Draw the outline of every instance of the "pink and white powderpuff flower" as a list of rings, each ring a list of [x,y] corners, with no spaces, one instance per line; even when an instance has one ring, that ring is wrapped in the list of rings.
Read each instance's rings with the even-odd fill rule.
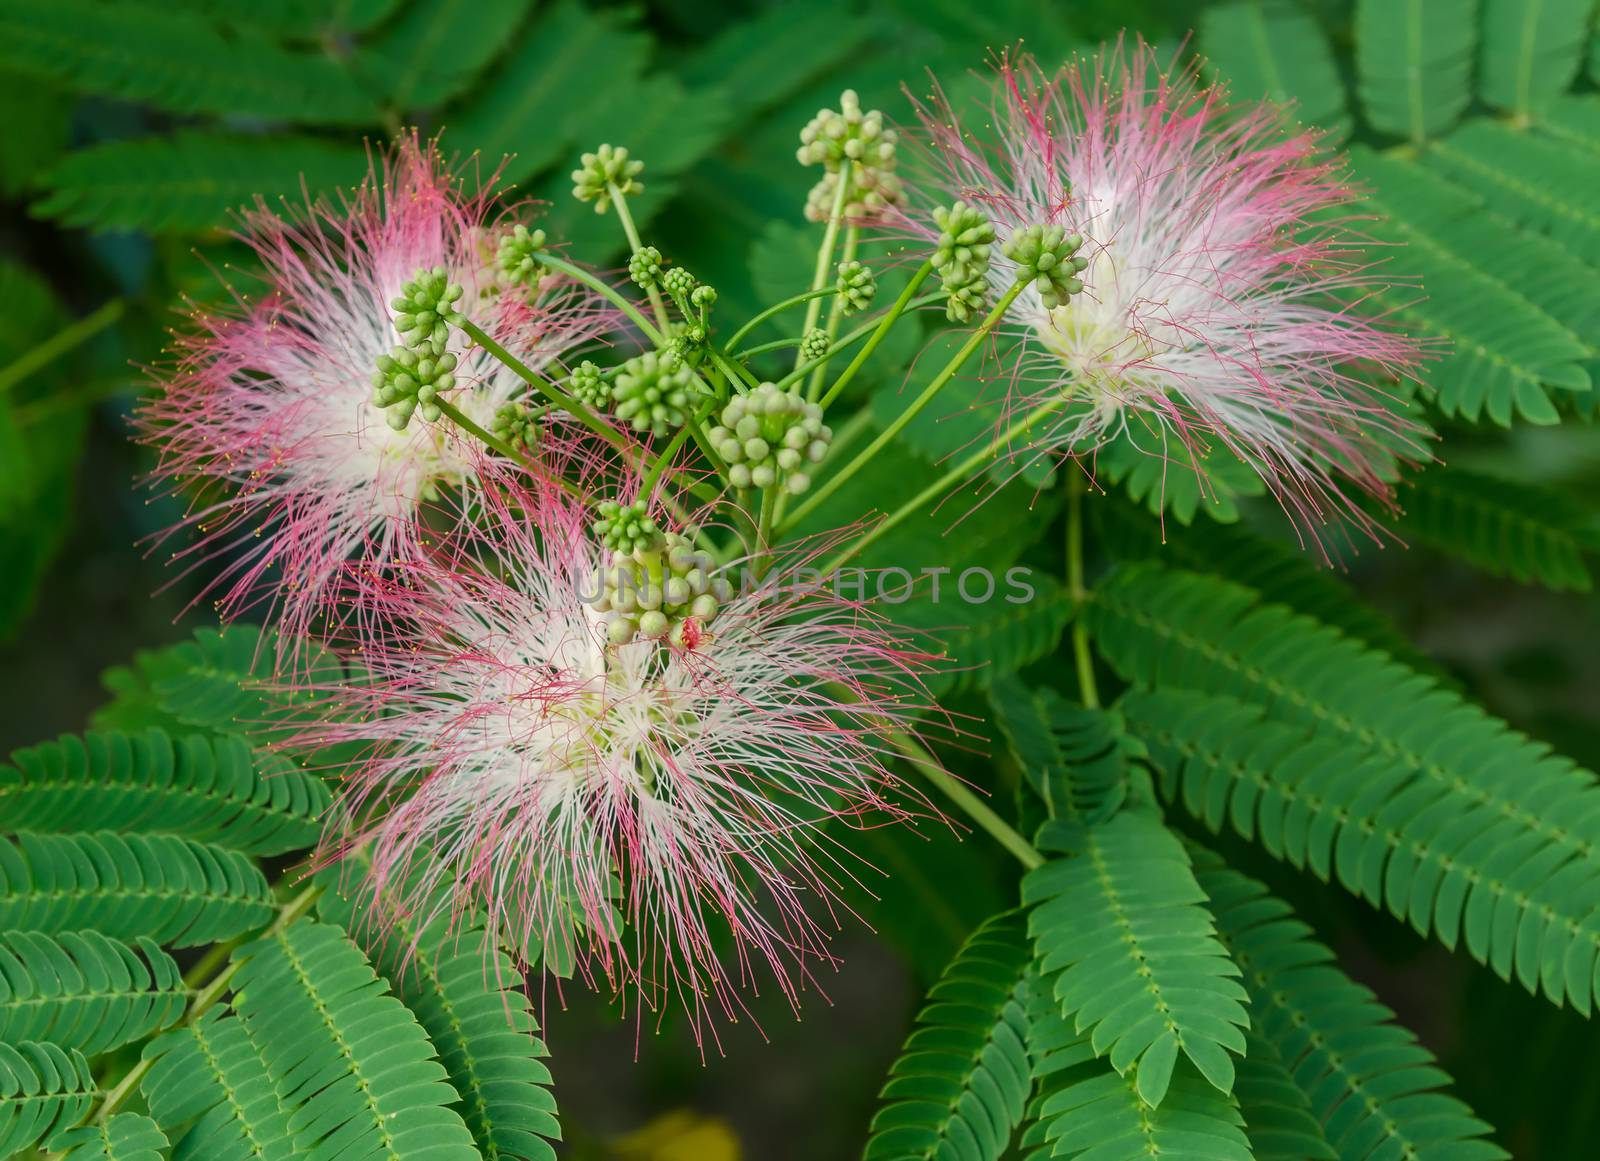
[[[241,237],[261,260],[265,291],[225,312],[196,315],[194,329],[178,339],[176,368],[138,418],[143,437],[159,452],[155,478],[189,500],[181,527],[199,535],[174,557],[189,569],[224,562],[206,591],[228,617],[261,600],[275,603],[285,639],[296,640],[320,614],[327,614],[345,562],[357,558],[375,569],[416,554],[424,526],[418,509],[428,505],[450,522],[469,507],[486,474],[509,467],[451,424],[413,421],[406,430],[394,431],[371,399],[375,362],[398,344],[391,302],[418,270],[442,267],[463,290],[462,311],[529,366],[557,375],[566,356],[614,327],[610,312],[582,288],[550,278],[526,288],[498,285],[493,267],[496,241],[513,221],[487,222],[494,182],[469,184],[413,133],[402,137],[360,188],[337,204],[318,200],[296,213],[279,215],[261,204],[242,215]],[[459,359],[452,402],[481,427],[491,428],[498,408],[529,394],[520,377],[455,332],[449,346]]]
[[[890,728],[909,731],[930,705],[919,679],[937,659],[906,647],[873,611],[813,583],[770,584],[733,592],[711,620],[680,639],[610,644],[594,578],[604,555],[581,510],[553,489],[486,498],[486,521],[429,559],[400,564],[390,582],[367,587],[363,599],[382,603],[377,615],[411,632],[364,646],[367,680],[328,693],[333,704],[311,741],[354,744],[368,756],[344,774],[343,822],[326,855],[369,849],[373,921],[469,909],[488,918],[512,946],[572,946],[582,976],[636,996],[659,1016],[675,996],[695,1031],[743,1009],[742,991],[771,979],[793,1005],[828,955],[827,936],[840,921],[839,889],[854,875],[850,860],[824,827],[888,823],[923,807],[890,771]]]
[[[1014,340],[998,430],[1013,432],[1003,451],[1021,468],[1038,456],[1085,455],[1119,438],[1205,478],[1202,460],[1219,449],[1252,467],[1301,528],[1311,531],[1342,515],[1371,533],[1374,527],[1347,487],[1387,500],[1396,461],[1423,458],[1424,429],[1409,419],[1394,385],[1418,366],[1422,345],[1362,309],[1388,283],[1363,252],[1356,214],[1359,195],[1312,133],[1287,131],[1280,108],[1229,102],[1223,91],[1201,86],[1193,70],[1166,73],[1143,43],[1047,75],[1030,59],[1001,61],[981,127],[964,122],[941,94],[918,108],[925,147],[919,194],[924,203],[962,201],[990,217],[995,235],[988,275],[991,304],[1015,283],[1017,264],[1003,252],[1011,235],[1030,226],[1058,226],[1082,238],[1082,290],[1058,302],[1029,284],[1001,324]],[[925,221],[912,223],[926,237],[938,231]]]

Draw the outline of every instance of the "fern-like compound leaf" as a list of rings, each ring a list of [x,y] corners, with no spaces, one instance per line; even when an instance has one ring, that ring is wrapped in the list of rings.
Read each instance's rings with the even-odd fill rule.
[[[1593,520],[1581,504],[1564,494],[1545,487],[1456,468],[1437,468],[1415,476],[1401,497],[1406,509],[1402,532],[1435,548],[1459,556],[1487,572],[1554,589],[1588,591],[1594,582],[1586,556],[1600,547]]]
[[[164,1161],[169,1142],[158,1126],[149,1117],[136,1113],[119,1113],[96,1125],[75,1129],[56,1138],[55,1149],[62,1151],[61,1161]]]
[[[1328,1142],[1306,1094],[1294,1080],[1274,1043],[1254,1027],[1246,1035],[1247,1051],[1239,1067],[1235,1091],[1254,1161],[1337,1161],[1338,1155]]]
[[[1021,1137],[1021,1155],[1028,1161],[1062,1158],[1089,1161],[1254,1161],[1237,1102],[1211,1085],[1184,1059],[1173,1068],[1166,1099],[1154,1109],[1145,1102],[1139,1088],[1139,1064],[1120,1075],[1061,1011],[1050,979],[1034,977],[1029,991],[1030,1049],[1034,1059],[1035,1091],[1028,1107],[1028,1124]]]
[[[336,870],[324,873],[328,887],[318,901],[319,916],[339,925],[351,936],[396,995],[409,1008],[436,1047],[450,1083],[460,1097],[459,1108],[484,1158],[553,1161],[555,1154],[549,1142],[561,1139],[549,1071],[542,1059],[548,1055],[518,972],[479,919],[457,924],[447,909],[433,916],[395,917],[379,928],[356,899],[339,892]]]
[[[460,1099],[416,1017],[393,995],[349,937],[335,927],[305,918],[239,950],[233,1006],[242,1019],[281,1103],[289,1107],[289,1125],[296,1156],[304,1161],[399,1161],[415,1157],[435,1161],[476,1161],[480,1156],[466,1124],[452,1106]]]
[[[1291,106],[1292,119],[1327,128],[1340,140],[1349,131],[1347,96],[1326,34],[1311,14],[1291,0],[1238,0],[1206,9],[1200,15],[1199,38],[1202,51],[1236,97],[1251,100],[1264,99]]]
[[[1244,1053],[1245,993],[1234,977],[1239,974],[1214,936],[1213,924],[1182,845],[1152,810],[1124,810],[1096,828],[1056,821],[1042,827],[1037,844],[1054,858],[1028,874],[1023,883],[1023,901],[1032,906],[1029,926],[1037,947],[1039,971],[1054,977],[1056,998],[1077,1029],[1089,1033],[1095,1054],[1107,1055],[1117,1072],[1134,1076],[1139,1096],[1150,1106],[1162,1104],[1179,1057],[1187,1058],[1218,1091],[1230,1093],[1236,1072],[1232,1055]]]
[[[1011,911],[986,921],[963,946],[936,984],[881,1093],[884,1106],[874,1118],[863,1161],[999,1161],[1021,1120],[1030,1090],[1029,1030],[1025,1002],[1032,959],[1023,915]]]
[[[0,928],[57,933],[90,929],[123,940],[144,936],[158,943],[189,947],[224,940],[269,922],[274,910],[270,889],[260,869],[243,853],[169,835],[35,834],[25,832],[12,839],[0,839]]]
[[[1090,824],[1105,820],[1121,806],[1128,794],[1131,764],[1144,756],[1142,745],[1128,734],[1118,713],[1075,705],[1047,686],[1033,690],[1012,674],[995,679],[989,697],[998,724],[1023,775],[1042,800],[1064,816]]]
[[[141,938],[134,947],[92,931],[66,932],[54,937],[30,930],[0,933],[0,1041],[43,1040],[93,1055],[143,1038],[175,1021],[182,1014],[188,999],[176,963],[155,944]]]
[[[89,1066],[82,1054],[47,1042],[23,1041],[13,1044],[0,1041],[0,1157],[11,1157],[35,1143],[49,1147],[59,1132],[81,1120],[93,1102],[96,1090]]]
[[[0,766],[0,809],[11,827],[39,832],[113,830],[121,832],[182,835],[257,854],[278,854],[311,846],[317,839],[330,795],[323,781],[279,758],[255,756],[242,740],[191,735],[175,740],[160,730],[152,729],[135,734],[89,732],[13,752],[10,764]]]
[[[1358,0],[1356,7],[1356,57],[1357,87],[1368,121],[1379,131],[1422,141],[1452,126],[1471,101],[1471,79],[1478,33],[1477,0]]]
[[[1268,848],[1346,886],[1454,947],[1458,941],[1502,976],[1589,1011],[1600,957],[1600,791],[1594,777],[1419,675],[1317,623],[1275,606],[1258,606],[1249,591],[1212,578],[1144,565],[1116,573],[1096,593],[1092,617],[1097,643],[1116,669],[1155,696],[1124,699],[1122,712],[1156,750],[1163,750],[1184,801],[1215,826],[1226,820]]]
[[[1333,955],[1290,910],[1255,881],[1225,867],[1215,857],[1203,852],[1196,860],[1198,878],[1213,903],[1221,937],[1242,969],[1260,1032],[1273,1043],[1309,1102],[1341,1161],[1364,1161],[1380,1157],[1411,1158],[1417,1161],[1498,1161],[1508,1155],[1484,1137],[1490,1129],[1456,1098],[1438,1090],[1451,1083],[1431,1055],[1410,1032],[1391,1022],[1392,1014],[1336,966]]]
[[[296,1157],[287,1110],[280,1102],[263,1064],[240,1019],[214,1007],[196,1020],[153,1041],[144,1052],[151,1065],[141,1081],[141,1089],[154,1120],[175,1142],[175,1156],[208,1161],[292,1161]]]

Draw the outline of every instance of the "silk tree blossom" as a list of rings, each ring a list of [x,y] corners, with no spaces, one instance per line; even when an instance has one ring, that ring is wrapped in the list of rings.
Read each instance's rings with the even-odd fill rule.
[[[287,639],[293,639],[329,607],[343,564],[355,558],[378,568],[416,553],[424,525],[417,516],[423,506],[456,520],[496,466],[475,439],[446,422],[416,422],[394,431],[372,399],[374,367],[398,344],[391,301],[419,270],[441,268],[462,288],[462,311],[531,367],[555,373],[568,354],[611,328],[611,317],[585,291],[550,279],[524,286],[500,286],[493,268],[497,243],[516,223],[487,221],[493,181],[469,192],[464,176],[451,172],[433,148],[409,134],[380,163],[362,186],[339,204],[319,200],[296,215],[281,216],[260,205],[243,215],[241,236],[261,260],[265,291],[227,312],[197,315],[193,332],[179,338],[177,368],[141,415],[142,433],[159,451],[157,478],[191,499],[182,525],[200,535],[175,557],[191,568],[220,559],[224,569],[207,591],[227,616],[260,599],[276,600]],[[459,360],[450,401],[482,428],[492,428],[498,410],[530,392],[522,378],[455,332],[448,348]]]
[[[1018,266],[1010,241],[1032,226],[1058,226],[1081,238],[1081,291],[1063,299],[1031,283],[1015,298],[1002,325],[1017,341],[1001,418],[1006,453],[1025,464],[1035,456],[1081,455],[1122,437],[1141,450],[1203,473],[1203,459],[1218,448],[1251,466],[1303,528],[1313,529],[1342,512],[1370,531],[1371,525],[1344,485],[1387,499],[1395,458],[1419,458],[1424,430],[1405,417],[1403,401],[1378,385],[1405,377],[1420,360],[1420,344],[1361,311],[1364,303],[1387,284],[1362,253],[1352,214],[1358,197],[1311,133],[1286,133],[1280,109],[1229,103],[1219,90],[1202,88],[1192,72],[1166,75],[1143,44],[1048,76],[1029,59],[1001,63],[983,128],[966,125],[941,95],[918,110],[927,142],[922,201],[973,206],[992,223],[994,245],[986,249],[989,304],[1015,285]],[[922,222],[918,231],[932,238],[939,229]],[[1026,449],[1011,443],[1026,431]]]
[[[870,825],[903,817],[909,804],[889,767],[889,728],[905,729],[929,705],[918,680],[935,659],[905,647],[871,610],[816,586],[766,585],[734,593],[677,645],[660,639],[610,643],[606,615],[595,609],[594,577],[606,553],[583,513],[562,494],[537,490],[486,499],[486,520],[429,559],[405,564],[363,594],[391,624],[412,626],[405,636],[366,644],[362,656],[371,680],[334,693],[338,706],[315,731],[316,741],[356,743],[371,756],[352,771],[342,801],[350,819],[336,843],[371,849],[375,921],[448,905],[485,913],[514,946],[565,943],[578,930],[576,957],[585,977],[637,995],[653,1011],[676,996],[699,1034],[707,1016],[738,1014],[743,987],[771,978],[793,1005],[828,955],[827,934],[841,919],[838,892],[854,870],[823,825]]]

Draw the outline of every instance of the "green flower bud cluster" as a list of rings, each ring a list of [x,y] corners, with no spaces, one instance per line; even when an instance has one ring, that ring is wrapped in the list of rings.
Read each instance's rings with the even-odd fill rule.
[[[501,236],[496,257],[496,265],[499,272],[509,285],[529,285],[537,279],[540,267],[538,255],[546,246],[546,233],[542,230],[529,230],[525,225],[517,224],[511,231]]]
[[[604,501],[599,504],[600,518],[593,523],[592,531],[608,550],[625,555],[659,550],[665,543],[663,534],[649,513],[648,501],[641,499],[626,505],[614,501]]]
[[[602,144],[595,152],[581,154],[580,167],[571,174],[574,183],[573,196],[581,201],[594,201],[596,213],[606,213],[614,196],[623,197],[638,195],[645,187],[635,179],[644,167],[643,161],[630,160],[627,148]]]
[[[933,217],[941,233],[932,258],[933,267],[940,272],[942,286],[947,298],[946,314],[952,321],[967,322],[983,307],[987,293],[991,251],[995,236],[992,224],[984,214],[975,207],[957,201],[950,206],[934,208]]]
[[[867,310],[876,295],[877,285],[873,271],[860,261],[852,260],[838,264],[837,270],[836,290],[842,305],[842,313],[848,316]]]
[[[661,277],[662,255],[657,248],[647,245],[631,255],[628,262],[629,279],[642,289],[656,284]]]
[[[567,394],[595,412],[607,409],[611,401],[611,388],[600,369],[591,361],[585,360],[570,372],[566,385]]]
[[[1033,225],[1017,231],[1005,242],[1004,253],[1017,264],[1018,280],[1031,280],[1046,309],[1053,309],[1084,288],[1077,276],[1088,264],[1088,260],[1075,256],[1083,241],[1080,235],[1068,235],[1062,226]]]
[[[404,343],[413,349],[430,343],[436,356],[442,353],[452,324],[458,323],[463,317],[457,305],[463,295],[463,288],[450,282],[446,269],[442,266],[420,272],[402,286],[400,295],[391,301],[391,307],[395,312],[394,323]]]
[[[611,391],[615,416],[630,423],[636,431],[647,431],[659,438],[682,426],[688,420],[693,396],[693,373],[682,357],[668,357],[656,352],[645,352],[623,364],[616,375]]]
[[[608,641],[621,646],[637,639],[666,639],[677,646],[692,646],[698,639],[698,632],[711,622],[733,593],[727,580],[714,574],[715,564],[709,554],[696,550],[688,537],[668,532],[652,547],[626,552],[612,551],[608,565],[599,568],[592,607],[604,614]]]
[[[804,165],[822,164],[826,173],[807,197],[806,216],[813,221],[826,221],[832,212],[841,174],[847,172],[851,186],[844,214],[853,218],[872,216],[900,200],[902,193],[901,181],[893,172],[897,163],[895,130],[885,127],[881,111],[863,111],[857,93],[847,89],[841,96],[839,110],[823,109],[802,129],[797,159]]]
[[[526,448],[533,448],[538,443],[539,431],[534,410],[526,404],[513,402],[502,405],[497,409],[491,425],[492,432],[511,445]]]
[[[801,357],[807,361],[819,360],[828,353],[831,347],[831,339],[825,330],[820,328],[813,328],[804,335],[800,344]]]
[[[371,377],[373,405],[386,411],[385,420],[397,432],[406,428],[413,413],[420,407],[424,419],[431,422],[439,419],[442,413],[437,403],[438,396],[455,386],[456,355],[446,352],[435,353],[432,344],[424,343],[415,349],[399,346],[394,347],[390,355],[379,357]]]
[[[801,470],[824,459],[831,442],[832,430],[823,424],[822,408],[770,383],[762,383],[746,395],[735,395],[724,408],[718,424],[707,433],[712,446],[729,465],[729,478],[736,487],[771,487],[780,482],[791,495],[805,491],[811,483],[809,471]]]
[[[674,301],[682,300],[681,306],[686,304],[688,297],[698,284],[697,279],[687,270],[681,267],[675,267],[666,271],[661,277],[662,288]]]

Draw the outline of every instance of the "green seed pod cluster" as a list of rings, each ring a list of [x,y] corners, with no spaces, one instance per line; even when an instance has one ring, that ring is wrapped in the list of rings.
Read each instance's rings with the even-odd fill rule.
[[[611,551],[608,563],[598,570],[591,607],[604,614],[608,641],[619,646],[641,638],[654,640],[665,639],[675,645],[692,647],[732,594],[727,580],[715,573],[715,563],[709,554],[696,550],[688,536],[666,532],[655,546],[629,552]]]
[[[637,431],[647,431],[659,438],[677,429],[688,421],[693,394],[693,372],[682,357],[667,358],[655,352],[646,352],[622,364],[613,383],[611,391],[614,414],[631,425]]]
[[[844,216],[854,218],[874,216],[902,199],[902,184],[894,172],[897,163],[895,130],[885,127],[881,111],[863,111],[857,93],[847,89],[841,96],[839,110],[821,109],[801,131],[797,159],[804,165],[824,165],[824,175],[807,197],[806,216],[812,221],[826,221],[832,213],[841,173],[849,172],[850,188]]]
[[[385,421],[397,432],[406,428],[413,413],[420,407],[424,420],[435,421],[442,415],[436,399],[455,385],[456,355],[447,352],[435,354],[431,344],[425,343],[416,349],[397,346],[386,356],[379,356],[371,379],[373,405],[385,411]]]
[[[635,180],[644,167],[643,161],[630,160],[627,148],[602,144],[595,152],[582,154],[579,167],[571,175],[574,184],[573,195],[579,201],[595,201],[595,213],[605,213],[610,206],[614,195],[622,197],[635,196],[643,190],[643,184]]]
[[[570,372],[566,382],[566,393],[591,410],[600,411],[608,409],[611,401],[611,389],[602,372],[592,361],[584,360]]]
[[[530,230],[524,225],[518,224],[501,236],[496,257],[496,267],[508,285],[529,285],[538,279],[540,267],[538,256],[546,246],[546,233],[542,230]]]
[[[597,506],[601,517],[592,524],[594,534],[608,550],[624,555],[649,552],[661,548],[665,542],[663,534],[649,513],[648,501],[641,499],[626,505],[616,501],[603,501]]]
[[[660,278],[663,259],[659,250],[652,246],[646,246],[633,253],[628,260],[629,278],[642,289],[656,284]]]
[[[395,311],[394,324],[406,346],[415,348],[427,343],[432,346],[436,356],[443,353],[451,325],[460,322],[463,317],[457,305],[464,293],[462,286],[451,283],[444,267],[421,271],[402,286],[400,295],[391,301],[391,307]]]
[[[736,487],[771,487],[780,482],[787,493],[800,494],[812,483],[808,468],[824,459],[832,439],[831,429],[824,425],[822,408],[770,383],[763,383],[745,395],[737,395],[724,407],[719,424],[707,433],[712,446],[729,465],[729,478]]]
[[[983,307],[987,294],[991,252],[995,236],[992,224],[977,208],[958,201],[949,206],[935,208],[933,214],[940,236],[931,260],[940,277],[947,299],[946,314],[952,321],[967,322]]]
[[[837,270],[836,289],[843,312],[846,316],[857,314],[868,309],[876,294],[877,286],[873,271],[860,261],[852,260],[838,264]]]
[[[1006,256],[1016,262],[1018,278],[1031,280],[1046,309],[1053,309],[1084,288],[1077,276],[1088,264],[1087,259],[1075,256],[1083,241],[1080,235],[1068,235],[1062,226],[1033,225],[1016,231],[1003,247]]]

